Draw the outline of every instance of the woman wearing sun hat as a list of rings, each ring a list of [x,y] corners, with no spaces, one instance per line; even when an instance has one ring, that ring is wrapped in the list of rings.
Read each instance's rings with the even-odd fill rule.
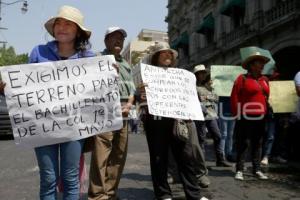
[[[84,18],[81,12],[76,8],[69,6],[62,6],[59,10],[57,16],[51,18],[45,23],[45,27],[49,34],[55,38],[53,40],[44,45],[37,45],[32,51],[30,55],[30,63],[35,63],[71,59],[75,59],[83,57],[91,57],[95,54],[88,50],[90,46],[89,40],[91,33],[88,29],[84,27]],[[53,200],[57,199],[57,195],[56,188],[59,176],[62,180],[63,186],[63,200],[70,200],[79,199],[79,163],[84,141],[80,139],[79,141],[75,141],[51,145],[39,147],[35,148],[36,155],[40,172],[40,200]]]
[[[169,155],[168,153],[170,148],[172,153],[172,154],[178,168],[178,170],[183,186],[186,197],[189,200],[203,200],[208,199],[200,196],[200,188],[197,182],[197,172],[196,166],[199,162],[195,158],[195,154],[200,152],[200,147],[198,143],[199,150],[196,150],[196,145],[198,141],[195,127],[192,122],[188,122],[188,128],[191,134],[187,142],[178,141],[173,134],[173,128],[175,119],[171,118],[155,116],[148,113],[148,107],[144,105],[141,107],[142,111],[142,122],[143,120],[150,156],[150,163],[152,180],[155,196],[157,200],[172,200],[172,193],[169,184],[167,180],[168,176]],[[177,51],[171,49],[167,43],[163,42],[158,42],[150,48],[150,55],[147,60],[147,64],[167,68],[176,66]],[[140,97],[142,101],[146,101],[144,88],[140,88]]]
[[[243,173],[244,163],[246,156],[246,152],[250,143],[252,147],[251,156],[252,156],[253,174],[260,179],[269,179],[261,172],[260,165],[263,135],[265,134],[265,124],[266,122],[265,117],[267,113],[267,102],[270,89],[269,90],[268,80],[262,73],[264,66],[270,59],[261,53],[260,48],[254,47],[248,47],[241,49],[241,53],[244,58],[242,62],[242,67],[247,70],[247,74],[243,74],[237,77],[234,83],[231,95],[231,107],[233,115],[237,117],[235,130],[236,134],[237,156],[236,172],[235,179],[240,180],[244,180]]]

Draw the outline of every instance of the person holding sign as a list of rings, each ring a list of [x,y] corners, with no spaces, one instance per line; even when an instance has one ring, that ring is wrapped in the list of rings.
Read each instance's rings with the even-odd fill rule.
[[[79,199],[79,163],[84,140],[80,140],[63,143],[39,147],[35,148],[35,151],[40,171],[40,200],[53,200],[57,199],[57,193],[56,188],[60,177],[63,184],[63,200],[70,200]],[[95,55],[87,48],[90,48],[89,40],[91,33],[83,24],[84,17],[78,9],[70,6],[62,6],[59,10],[57,16],[51,18],[45,23],[45,27],[49,34],[55,38],[53,40],[44,45],[37,45],[32,51],[29,60],[30,63],[36,63],[54,61],[69,59],[75,59],[83,57],[90,57]]]
[[[128,138],[127,126],[128,122],[124,120],[122,129],[117,131],[101,134],[94,136],[94,144],[92,150],[90,169],[90,179],[88,193],[88,199],[93,200],[108,199],[113,200],[117,199],[117,191],[123,169],[124,168],[127,154]],[[119,88],[121,100],[123,117],[127,118],[132,105],[134,102],[135,87],[131,73],[131,67],[121,55],[124,41],[127,35],[126,31],[124,29],[117,27],[109,27],[105,34],[105,44],[106,48],[102,53],[102,55],[106,55],[113,54],[118,64],[116,67],[120,77],[120,81]]]
[[[186,199],[192,200],[207,199],[204,197],[201,198],[200,189],[197,178],[197,169],[199,162],[196,160],[195,155],[201,151],[198,143],[199,152],[195,148],[195,142],[198,144],[196,131],[191,131],[189,125],[194,122],[188,121],[186,122],[190,134],[195,134],[188,137],[186,141],[179,140],[173,133],[175,119],[171,118],[156,116],[149,114],[148,106],[144,104],[146,103],[145,86],[141,86],[139,93],[143,105],[141,105],[142,115],[141,119],[143,120],[149,150],[152,181],[156,199],[163,200],[172,200],[172,193],[168,181],[168,166],[170,161],[168,153],[170,149],[177,166],[180,177],[183,184]],[[175,67],[176,62],[177,52],[169,47],[168,43],[158,42],[150,49],[149,64],[165,68]]]
[[[244,180],[243,171],[247,148],[251,143],[252,149],[252,156],[253,174],[259,179],[263,180],[269,178],[262,173],[260,165],[262,146],[263,137],[265,134],[265,130],[268,98],[270,91],[267,77],[263,76],[262,73],[265,64],[269,62],[270,59],[262,54],[257,47],[248,47],[241,49],[241,53],[244,57],[242,63],[242,67],[247,70],[247,74],[242,74],[235,80],[231,95],[231,107],[233,115],[237,117],[235,129],[236,134],[237,156],[236,172],[235,179],[240,180]]]

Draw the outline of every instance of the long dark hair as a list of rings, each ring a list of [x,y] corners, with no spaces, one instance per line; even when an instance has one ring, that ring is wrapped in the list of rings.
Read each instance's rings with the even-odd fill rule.
[[[86,32],[81,29],[80,28],[78,25],[79,36],[76,37],[75,42],[75,50],[78,52],[82,53],[91,48],[91,43],[89,41],[89,37]]]
[[[203,85],[207,84],[211,79],[211,77],[210,73],[207,73],[205,79],[200,83]]]
[[[160,52],[158,52],[154,54],[151,59],[150,62],[151,65],[158,66],[158,61]]]
[[[75,39],[75,43],[74,47],[76,51],[77,52],[83,54],[84,54],[85,51],[91,48],[91,43],[89,41],[89,35],[84,31],[74,22],[72,23],[76,24],[78,33],[77,32],[77,37]],[[56,23],[57,18],[53,24],[53,30]],[[54,36],[54,33],[53,34]]]

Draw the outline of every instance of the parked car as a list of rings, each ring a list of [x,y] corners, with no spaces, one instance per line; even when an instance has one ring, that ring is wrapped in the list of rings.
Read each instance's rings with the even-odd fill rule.
[[[0,135],[3,135],[12,134],[11,124],[10,121],[9,116],[5,99],[5,96],[0,94]]]

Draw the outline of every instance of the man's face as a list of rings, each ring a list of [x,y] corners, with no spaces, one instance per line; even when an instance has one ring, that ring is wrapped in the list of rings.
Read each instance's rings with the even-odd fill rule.
[[[105,44],[108,51],[115,55],[120,55],[121,52],[123,48],[124,39],[125,39],[122,33],[118,31],[116,31],[108,35],[107,36],[105,40]]]

